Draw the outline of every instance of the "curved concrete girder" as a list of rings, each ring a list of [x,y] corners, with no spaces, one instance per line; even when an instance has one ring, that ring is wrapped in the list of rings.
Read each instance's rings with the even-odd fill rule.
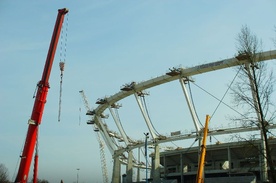
[[[205,73],[222,69],[236,66],[247,63],[249,63],[249,60],[245,58],[241,59],[237,57],[232,57],[234,58],[226,59],[222,60],[205,64],[202,64],[194,67],[188,68],[178,68],[179,73],[171,76],[166,74],[146,81],[135,84],[133,89],[128,91],[121,91],[109,97],[105,98],[106,102],[98,106],[94,111],[96,116],[100,116],[109,106],[109,104],[117,103],[118,101],[127,97],[139,91],[142,91],[149,88],[169,82],[176,80],[180,78],[183,78],[199,74]],[[271,51],[261,52],[256,55],[256,60],[257,62],[269,60],[276,59],[276,49]],[[234,133],[245,131],[258,130],[253,128],[252,129],[244,128],[237,128],[235,129],[225,129],[221,131],[213,131],[213,135]],[[158,143],[162,143],[172,141],[187,139],[196,138],[196,134],[190,134],[192,135],[187,135],[175,137],[167,137],[166,139],[162,139],[158,140]],[[141,147],[145,144],[141,143],[133,145],[133,143],[122,149],[117,150],[117,154],[121,154],[121,152],[128,151],[140,147]],[[153,144],[153,142],[149,142],[149,145]],[[275,129],[275,126],[271,127]],[[112,150],[115,150],[114,146]]]
[[[99,105],[95,110],[95,114],[100,114],[104,112],[108,107],[108,103],[110,104],[115,103],[120,100],[125,98],[137,92],[162,84],[178,79],[182,77],[187,77],[212,71],[218,70],[235,66],[250,62],[247,59],[243,60],[239,60],[235,57],[231,58],[200,65],[194,67],[188,68],[180,68],[180,72],[179,75],[171,76],[170,76],[166,74],[146,81],[135,84],[134,89],[129,91],[121,91],[111,96],[106,98],[107,102],[107,103]],[[258,53],[256,56],[256,61],[258,62],[268,60],[276,59],[276,50],[272,50],[274,51],[269,51]]]

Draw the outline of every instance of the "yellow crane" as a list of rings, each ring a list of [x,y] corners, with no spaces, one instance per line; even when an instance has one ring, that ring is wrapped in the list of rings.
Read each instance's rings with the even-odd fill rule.
[[[208,126],[210,118],[210,116],[208,115],[206,115],[206,118],[204,132],[202,142],[201,148],[200,159],[198,166],[197,176],[196,179],[196,183],[204,183],[203,175],[204,167],[205,158],[206,152],[206,140],[208,132]]]

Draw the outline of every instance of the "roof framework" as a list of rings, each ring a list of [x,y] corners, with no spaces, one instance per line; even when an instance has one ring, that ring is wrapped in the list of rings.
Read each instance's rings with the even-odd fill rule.
[[[180,80],[185,95],[189,106],[192,117],[195,118],[192,110],[193,106],[189,102],[187,94],[185,92],[185,82],[192,76],[213,71],[245,64],[245,63],[249,63],[248,57],[243,55],[239,55],[232,58],[204,64],[189,68],[173,68],[168,72],[158,77],[138,83],[134,82],[124,85],[119,92],[109,97],[97,100],[96,104],[100,104],[92,111],[88,111],[86,115],[91,115],[92,118],[89,123],[93,122],[97,127],[106,143],[113,157],[120,156],[131,150],[140,148],[144,146],[144,142],[138,140],[128,139],[126,133],[118,122],[115,115],[112,116],[117,126],[119,132],[114,132],[110,131],[102,119],[107,116],[103,114],[107,109],[113,114],[113,109],[121,106],[118,106],[117,102],[123,99],[133,95],[135,96],[139,106],[139,101],[136,96],[145,94],[144,90],[160,85],[162,85],[176,80]],[[181,134],[173,136],[160,136],[155,133],[148,122],[148,115],[142,111],[144,110],[140,105],[140,108],[152,138],[152,141],[147,142],[149,146],[155,143],[159,144],[173,141],[189,139],[195,139],[200,131],[198,128],[196,118],[194,121],[196,133],[185,134]],[[210,135],[219,135],[259,130],[259,127],[246,126],[241,127],[212,130],[208,131]],[[276,59],[276,50],[258,53],[255,57],[257,62]],[[116,146],[116,141],[124,142],[122,146]],[[276,124],[274,124],[269,126],[269,128],[276,128]],[[139,166],[138,163],[135,165]]]

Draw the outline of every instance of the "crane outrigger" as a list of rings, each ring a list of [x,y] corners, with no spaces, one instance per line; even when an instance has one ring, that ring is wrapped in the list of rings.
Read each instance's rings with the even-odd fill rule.
[[[30,166],[32,160],[35,147],[37,142],[38,130],[42,118],[48,92],[49,86],[49,79],[53,62],[61,30],[65,14],[68,13],[68,9],[64,8],[65,9],[59,9],[53,33],[46,60],[43,73],[42,75],[42,79],[38,82],[36,95],[34,103],[31,117],[28,121],[29,127],[28,125],[28,130],[25,142],[23,151],[21,157],[20,163],[17,176],[14,183],[27,183]],[[37,152],[35,156],[34,169],[34,177],[33,181],[36,182],[37,178],[38,153]]]

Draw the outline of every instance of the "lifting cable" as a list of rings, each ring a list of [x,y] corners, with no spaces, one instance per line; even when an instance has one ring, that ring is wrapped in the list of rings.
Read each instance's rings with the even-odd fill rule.
[[[174,146],[179,147],[178,145],[173,142],[175,141],[170,141]]]
[[[115,108],[115,113],[119,123],[120,123],[121,126],[124,133],[126,134],[126,133],[121,122],[121,121],[118,110],[119,109]]]
[[[231,87],[239,73],[241,69],[241,66],[238,71],[234,77],[226,91],[221,99],[219,99],[215,96],[209,92],[198,85],[194,83],[193,84],[208,94],[220,102],[218,104],[211,116],[211,118],[213,117],[220,105],[222,103],[234,111],[241,115],[242,115],[241,113],[233,108],[229,105],[224,102],[223,101],[223,100]],[[191,98],[193,104],[194,106],[194,103],[191,90],[190,83],[189,81],[189,87]],[[214,135],[213,137],[218,141],[218,140]],[[201,125],[203,124],[199,121]],[[210,142],[211,140],[211,135],[210,137]],[[198,116],[196,112],[197,118]]]
[[[228,92],[235,80],[239,73],[241,69],[241,66],[231,82],[227,89],[222,98],[219,102],[219,103],[215,109],[212,115],[211,114],[211,119],[213,117],[217,110],[220,105]]]
[[[201,122],[196,110],[195,107],[194,101],[191,89],[190,81],[188,81],[189,92],[191,97],[191,101],[194,108],[195,113],[198,120],[202,127],[203,127],[203,124]]]
[[[232,107],[221,100],[206,90],[198,85],[194,83],[193,84],[208,94],[217,100],[221,102],[220,103],[224,104],[226,106],[232,110],[236,112],[241,115],[243,115],[241,113]],[[212,117],[214,114],[213,112]]]
[[[190,145],[191,146],[187,148],[185,152],[186,153],[190,150],[198,139],[199,138],[195,138],[194,142]],[[174,146],[179,147],[176,143],[173,142],[175,141],[170,140],[172,141],[168,141],[174,145]]]
[[[192,147],[193,147],[195,143],[198,139],[197,137],[190,146],[190,147],[187,148],[185,152],[185,153],[189,152]]]
[[[159,135],[159,136],[162,134],[158,133],[158,132],[153,124],[149,114],[148,108],[146,104],[145,97],[146,96],[139,96],[143,98],[143,104],[145,108],[147,115],[152,126],[155,131],[155,133]]]
[[[58,122],[60,122],[61,114],[61,107],[62,99],[61,101],[62,95],[62,91],[63,75],[65,64],[66,59],[67,43],[68,24],[68,13],[66,16],[65,33],[64,32],[64,25],[63,23],[61,32],[60,47],[60,60],[59,64],[60,70],[60,83],[59,100],[59,105],[58,118]],[[63,49],[63,45],[64,47],[64,52]],[[64,46],[63,44],[64,41]]]

